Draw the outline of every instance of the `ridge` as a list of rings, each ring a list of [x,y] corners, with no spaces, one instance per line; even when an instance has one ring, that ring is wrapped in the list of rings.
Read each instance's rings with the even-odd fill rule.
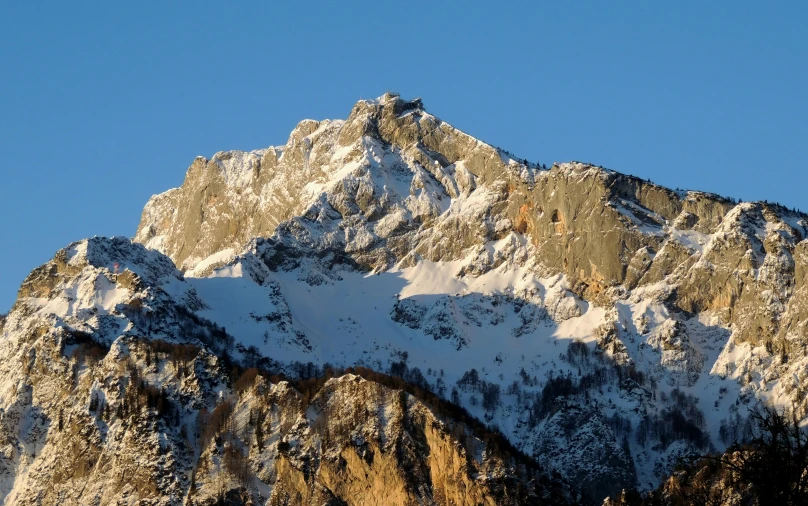
[[[652,489],[665,479],[679,456],[722,449],[741,439],[748,426],[747,407],[759,402],[781,407],[800,420],[808,419],[808,347],[808,216],[775,204],[740,202],[703,192],[674,190],[583,162],[556,163],[545,169],[471,137],[425,111],[422,102],[390,94],[356,103],[346,120],[304,120],[295,127],[285,145],[247,152],[225,151],[193,160],[182,186],[149,199],[134,239],[96,237],[70,244],[24,280],[13,309],[0,324],[0,434],[0,499],[26,497],[26,476],[62,480],[64,467],[80,469],[77,483],[91,475],[114,481],[75,455],[160,448],[147,462],[125,462],[129,473],[143,466],[180,502],[196,493],[210,501],[219,493],[277,504],[299,493],[303,504],[333,503],[360,489],[379,493],[367,477],[395,483],[403,503],[425,502],[440,484],[459,481],[498,504],[495,490],[521,490],[529,480],[507,460],[488,459],[492,439],[452,429],[467,418],[445,415],[396,391],[418,391],[461,408],[541,466],[590,492],[595,502],[624,488]],[[147,485],[115,497],[147,497]],[[440,462],[418,460],[427,446]],[[358,378],[374,376],[387,387],[380,389]],[[428,475],[437,469],[453,471],[430,483]],[[54,407],[70,398],[69,410],[60,414]]]

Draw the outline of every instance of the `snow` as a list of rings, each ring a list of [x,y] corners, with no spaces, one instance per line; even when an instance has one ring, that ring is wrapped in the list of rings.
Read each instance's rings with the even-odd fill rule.
[[[670,236],[678,242],[686,247],[690,250],[698,253],[702,255],[712,239],[711,235],[692,230],[680,230],[672,227],[669,231]]]
[[[201,274],[212,266],[230,261],[235,255],[237,251],[233,248],[228,248],[217,252],[202,260],[196,263],[193,268],[190,269],[185,272],[185,276],[190,277],[197,277],[197,274]]]
[[[666,280],[628,292],[609,309],[576,298],[563,274],[541,278],[529,260],[531,246],[525,237],[514,233],[469,249],[456,261],[432,261],[423,259],[367,274],[344,269],[311,284],[312,266],[305,262],[297,269],[268,273],[260,285],[251,280],[249,265],[238,260],[214,271],[208,278],[186,279],[206,306],[197,313],[223,326],[244,346],[254,346],[262,354],[285,363],[293,361],[365,366],[384,371],[406,354],[408,368],[417,367],[434,386],[439,375],[448,392],[473,366],[482,380],[501,386],[502,402],[492,413],[471,402],[478,392],[461,392],[462,404],[474,415],[500,428],[525,452],[539,447],[545,424],[531,432],[526,425],[527,412],[517,396],[503,393],[514,381],[526,395],[540,395],[547,378],[568,375],[577,381],[588,369],[568,363],[565,352],[572,341],[584,342],[591,351],[597,349],[604,329],[613,328],[620,348],[605,353],[606,360],[622,361],[620,354],[654,382],[654,398],[648,385],[632,392],[610,385],[591,396],[604,416],[621,415],[637,423],[636,412],[660,413],[668,405],[661,399],[676,389],[699,400],[707,431],[716,447],[718,430],[741,393],[741,370],[728,373],[720,369],[723,362],[739,358],[728,354],[730,331],[714,316],[703,314],[689,320],[670,312],[663,302],[675,287]],[[307,191],[320,191],[316,213],[329,212],[323,202],[347,186],[369,184],[375,195],[390,195],[392,204],[384,216],[368,228],[350,227],[334,232],[308,224],[308,233],[322,244],[330,244],[329,234],[343,235],[346,251],[367,246],[407,221],[425,205],[444,219],[452,216],[465,221],[482,220],[498,196],[486,186],[444,201],[433,198],[437,193],[423,190],[435,179],[394,152],[384,152],[371,140],[365,139],[361,161],[350,162]],[[677,229],[652,212],[626,201],[615,206],[642,232],[665,236],[702,255],[716,235]],[[686,448],[676,443],[663,450],[631,441],[630,445],[642,487],[659,479],[655,466]],[[457,173],[459,165],[435,169],[437,176]],[[399,310],[409,311],[410,320],[394,318]],[[522,371],[538,382],[524,386]],[[461,274],[473,266],[478,275]],[[226,260],[231,251],[215,259]],[[390,171],[396,165],[404,171]]]
[[[524,270],[494,272],[475,278],[455,278],[460,262],[439,263],[424,261],[412,267],[375,274],[341,272],[339,281],[312,286],[299,281],[302,274],[299,270],[275,273],[265,287],[255,284],[238,264],[217,270],[208,278],[188,279],[208,308],[198,313],[222,325],[245,346],[252,345],[275,359],[326,362],[349,365],[358,360],[369,365],[380,363],[385,368],[397,350],[408,350],[411,365],[426,369],[445,369],[448,384],[460,378],[470,364],[486,364],[498,355],[536,357],[558,352],[553,340],[562,339],[586,338],[602,320],[605,311],[598,308],[587,309],[581,317],[572,318],[555,327],[551,322],[522,337],[514,337],[512,329],[520,325],[514,310],[490,305],[491,297],[512,297],[512,292],[529,289],[540,290],[542,282]],[[400,325],[390,317],[398,300],[411,299],[427,305],[435,303],[442,297],[448,297],[461,316],[468,304],[480,304],[485,311],[492,311],[494,324],[459,323],[469,337],[467,346],[456,351],[456,344],[444,339],[438,340],[417,330]],[[256,320],[255,316],[273,312],[290,313],[292,325],[304,334],[313,347],[312,351],[301,349],[290,335],[274,334],[265,322]],[[503,387],[516,379],[517,367],[504,374]],[[283,297],[280,306],[271,295],[277,289]],[[446,362],[444,356],[458,354],[458,359]],[[521,359],[505,358],[505,362],[521,362]]]
[[[276,308],[272,303],[266,290],[253,282],[250,278],[241,276],[240,268],[229,268],[218,271],[208,278],[186,278],[189,283],[206,305],[206,309],[199,311],[200,316],[208,318],[225,327],[229,333],[238,337],[240,342],[246,345],[257,344],[262,344],[263,336],[266,326],[259,324],[252,315],[266,315]]]
[[[473,254],[453,262],[420,261],[414,265],[371,274],[351,271],[338,271],[334,278],[313,286],[304,281],[312,267],[305,263],[296,269],[269,273],[259,285],[249,274],[253,268],[242,258],[213,271],[208,277],[153,277],[158,266],[137,264],[125,258],[118,259],[155,280],[165,293],[179,301],[192,292],[204,304],[196,313],[224,327],[243,346],[255,346],[262,354],[283,362],[295,361],[349,365],[359,364],[384,371],[406,351],[408,367],[418,367],[431,384],[440,378],[449,391],[468,370],[476,367],[482,380],[501,386],[501,404],[491,413],[470,401],[480,393],[461,392],[464,405],[474,415],[498,427],[525,451],[532,452],[547,424],[532,431],[525,425],[525,407],[516,396],[504,393],[512,382],[522,384],[521,369],[540,380],[535,386],[521,386],[524,393],[540,393],[548,374],[577,376],[587,373],[564,359],[569,343],[576,339],[595,349],[599,327],[613,321],[635,365],[658,379],[658,392],[670,392],[674,386],[701,399],[707,427],[714,440],[727,411],[741,395],[736,380],[741,371],[726,373],[721,364],[740,362],[750,349],[725,343],[728,332],[722,329],[718,320],[705,314],[685,323],[693,350],[704,359],[697,382],[689,384],[674,374],[675,369],[661,362],[659,352],[648,344],[673,321],[667,309],[655,300],[670,287],[663,283],[642,287],[616,303],[614,313],[575,298],[562,274],[541,279],[527,263],[503,264],[478,276],[459,276],[459,272],[477,257]],[[58,298],[27,301],[42,313],[57,314],[69,320],[78,317],[81,308],[92,308],[101,313],[116,314],[118,305],[129,300],[133,294],[116,284],[108,268],[89,266],[63,287]],[[609,388],[592,395],[607,415],[621,414],[630,418],[637,409],[661,410],[663,402],[641,401],[621,390]],[[655,483],[654,465],[682,449],[676,445],[658,451],[630,442],[642,486]],[[420,328],[409,328],[391,318],[398,301],[411,300],[428,309]],[[429,324],[448,321],[462,335],[463,343],[426,334]],[[514,243],[526,247],[523,237],[513,234],[483,246],[487,254],[503,251]],[[534,316],[561,303],[565,309],[561,321]],[[232,256],[232,250],[214,255],[196,268],[200,271]],[[647,319],[649,331],[643,335],[637,325],[641,317]],[[73,258],[88,248],[81,244],[72,247]],[[111,255],[89,255],[108,264]],[[522,314],[530,314],[530,326],[525,327]],[[513,333],[518,327],[527,329],[523,334]],[[384,411],[383,421],[392,415]],[[719,409],[711,408],[715,399]]]
[[[234,151],[219,152],[214,155],[211,161],[217,164],[221,168],[224,179],[228,187],[239,188],[244,188],[250,185],[253,179],[254,169],[258,166],[263,155],[269,148],[265,149],[255,150],[250,152]]]
[[[788,214],[782,217],[783,222],[796,231],[800,234],[802,239],[808,238],[808,219],[805,215],[799,214]]]
[[[551,336],[557,339],[564,340],[570,340],[577,339],[587,343],[593,343],[596,339],[593,332],[594,329],[603,322],[607,312],[602,308],[593,307],[586,311],[581,317],[573,318],[561,322]]]
[[[455,277],[455,275],[460,268],[461,262],[442,262],[420,261],[417,266],[404,269],[400,271],[401,278],[409,282],[397,293],[403,298],[419,295],[444,294],[457,294],[463,292],[468,286],[466,282]],[[397,271],[391,271],[392,275]]]
[[[125,333],[141,336],[146,332],[124,313],[131,300],[145,301],[146,311],[180,305],[225,328],[241,347],[255,346],[259,353],[287,365],[295,361],[346,366],[363,365],[383,372],[399,360],[419,369],[433,388],[443,381],[445,398],[463,375],[474,368],[482,380],[502,388],[501,403],[489,411],[472,402],[481,392],[461,390],[461,402],[473,415],[501,429],[520,448],[530,453],[555,436],[549,419],[534,428],[527,426],[528,409],[551,379],[566,376],[576,381],[594,370],[593,364],[574,364],[566,353],[571,343],[580,342],[612,372],[617,364],[629,364],[651,380],[633,389],[607,382],[586,395],[602,416],[624,415],[636,426],[640,413],[657,414],[668,406],[662,398],[676,390],[697,398],[707,431],[718,449],[717,430],[748,392],[783,406],[793,398],[773,372],[775,359],[762,348],[736,342],[733,330],[717,313],[686,314],[673,311],[664,302],[679,286],[681,273],[633,290],[614,286],[595,303],[575,296],[566,276],[539,266],[529,237],[508,231],[514,224],[491,211],[503,194],[493,185],[480,184],[462,159],[448,165],[420,146],[392,147],[371,137],[360,137],[344,147],[335,142],[345,122],[321,121],[310,135],[300,136],[314,126],[311,120],[302,122],[283,149],[220,152],[213,156],[232,200],[251,184],[262,156],[272,155],[302,160],[299,167],[279,169],[259,193],[243,192],[255,214],[281,208],[300,235],[275,237],[308,252],[295,268],[266,267],[256,250],[229,247],[190,255],[184,278],[166,257],[122,239],[81,241],[66,248],[67,264],[82,271],[61,281],[50,296],[24,299],[25,306],[50,327],[74,327],[91,331],[110,343]],[[704,254],[732,234],[795,241],[786,225],[804,236],[808,231],[804,216],[786,214],[780,222],[764,222],[755,203],[738,204],[711,234],[678,229],[654,212],[626,198],[607,203],[630,222],[630,227],[663,245],[672,240],[701,257],[695,268],[710,268]],[[412,252],[393,267],[380,261],[370,274],[319,262],[318,251],[366,254],[400,229],[418,229],[404,239]],[[509,180],[517,176],[530,185],[535,178],[602,178],[615,173],[581,163],[562,164],[552,171],[536,173],[503,151],[495,150]],[[174,223],[176,189],[152,198],[143,216],[151,224],[142,237],[152,248],[167,248],[171,230],[158,228],[162,222]],[[655,467],[687,447],[676,444],[664,449],[631,441],[630,446],[642,487],[660,478]],[[483,224],[502,238],[490,241],[477,235],[448,259],[439,225],[451,231],[471,224]],[[777,276],[789,256],[766,255],[757,277],[761,283]],[[114,262],[143,280],[146,289],[124,287],[111,270]],[[424,113],[421,118],[480,148],[494,149]],[[773,307],[781,302],[779,291],[763,285],[757,292]],[[167,326],[149,332],[153,338],[183,339]],[[383,425],[392,418],[389,405],[381,407]],[[698,199],[703,194],[679,192],[680,198]],[[790,371],[803,371],[808,363],[794,363]],[[522,393],[504,393],[515,381]],[[170,376],[151,378],[159,384]],[[563,402],[583,403],[579,397]]]
[[[619,204],[611,201],[610,205],[620,213],[628,218],[631,222],[641,233],[649,235],[666,236],[680,243],[694,253],[703,254],[713,237],[711,234],[707,234],[693,230],[682,230],[672,226],[661,216],[630,201],[620,200]]]
[[[199,263],[183,280],[162,265],[158,257],[143,256],[142,264],[121,255],[119,248],[90,248],[82,242],[69,248],[69,261],[78,266],[82,257],[92,258],[104,267],[89,266],[60,289],[61,296],[27,301],[40,314],[56,314],[70,322],[84,317],[82,309],[113,315],[135,294],[117,284],[107,266],[114,259],[155,282],[166,295],[178,301],[187,301],[192,293],[202,303],[196,313],[224,327],[242,346],[255,346],[260,353],[286,364],[293,361],[365,366],[384,371],[406,353],[409,368],[418,367],[431,384],[439,377],[449,391],[466,372],[476,367],[482,380],[501,386],[501,404],[490,413],[470,400],[479,393],[462,392],[463,405],[474,415],[501,428],[524,451],[536,449],[543,425],[533,433],[526,427],[525,405],[504,391],[516,381],[525,393],[539,394],[548,376],[570,375],[575,379],[588,371],[566,361],[566,351],[571,341],[581,341],[594,351],[603,325],[614,325],[633,365],[656,379],[659,396],[676,388],[701,399],[706,426],[714,441],[727,410],[742,395],[737,380],[745,370],[728,367],[756,352],[728,341],[729,332],[718,319],[706,313],[680,324],[687,339],[673,336],[675,318],[659,300],[672,288],[663,281],[628,293],[609,310],[576,298],[563,274],[541,278],[527,261],[501,264],[476,276],[459,274],[482,255],[491,257],[530,247],[523,235],[511,233],[456,261],[437,262],[421,260],[414,265],[370,273],[341,270],[317,285],[306,283],[314,267],[306,262],[296,269],[266,273],[260,284],[254,281],[247,257],[235,257],[233,249],[219,252]],[[645,400],[611,386],[591,395],[606,415],[621,414],[630,418],[639,409],[654,411],[662,409],[664,402]],[[678,446],[658,451],[631,442],[631,451],[638,465],[641,484],[655,483],[654,464],[671,456]],[[400,301],[408,301],[425,310],[416,328],[404,325],[392,318]],[[702,243],[707,238],[691,231],[674,238]],[[218,263],[230,261],[205,277],[193,277]],[[522,385],[521,370],[539,382],[532,386]],[[671,351],[658,344],[665,340],[686,345]],[[429,333],[447,324],[455,334]],[[784,403],[783,394],[773,391],[768,396]],[[131,254],[144,254],[135,248]]]

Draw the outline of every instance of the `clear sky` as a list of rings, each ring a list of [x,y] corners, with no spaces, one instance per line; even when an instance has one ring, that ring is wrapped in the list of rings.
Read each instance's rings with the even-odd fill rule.
[[[421,96],[428,111],[483,140],[536,162],[583,160],[675,187],[707,190],[746,200],[771,200],[808,210],[806,159],[808,152],[808,2],[733,1],[627,2],[235,2],[145,2],[8,2],[0,4],[0,224],[0,313],[10,308],[23,277],[70,242],[93,235],[134,235],[143,205],[151,195],[179,185],[193,157],[228,149],[253,149],[282,144],[299,119],[345,118],[356,100],[396,90],[406,98]]]

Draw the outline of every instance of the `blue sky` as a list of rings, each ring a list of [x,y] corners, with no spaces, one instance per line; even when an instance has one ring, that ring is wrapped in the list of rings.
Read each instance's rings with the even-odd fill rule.
[[[227,149],[254,149],[283,143],[299,119],[345,118],[356,100],[396,90],[406,97],[422,96],[427,110],[477,137],[536,162],[583,160],[677,187],[707,190],[747,200],[772,200],[807,210],[808,100],[808,8],[804,2],[407,2],[242,2],[236,8],[220,2],[4,2],[0,7],[0,164],[0,313],[10,308],[23,277],[71,241],[94,235],[134,235],[143,205],[151,195],[179,185],[193,157]]]

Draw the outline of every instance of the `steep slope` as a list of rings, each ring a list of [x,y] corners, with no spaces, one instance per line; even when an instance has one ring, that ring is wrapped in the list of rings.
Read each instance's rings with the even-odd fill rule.
[[[807,307],[792,295],[806,288],[797,274],[803,270],[808,223],[805,216],[767,203],[739,203],[701,192],[674,192],[629,176],[579,163],[556,165],[546,171],[468,136],[424,111],[421,103],[386,94],[378,100],[358,102],[346,121],[301,122],[284,147],[248,153],[217,153],[210,162],[199,157],[190,167],[183,187],[154,197],[146,206],[135,240],[166,253],[181,268],[200,275],[231,259],[256,237],[276,236],[319,251],[328,250],[346,254],[363,269],[387,269],[395,265],[413,266],[418,260],[455,261],[476,253],[477,261],[461,274],[481,274],[497,266],[505,257],[491,254],[490,245],[514,232],[534,246],[531,257],[553,274],[566,274],[575,292],[595,302],[606,289],[631,289],[663,281],[676,288],[671,303],[687,312],[719,311],[727,324],[737,325],[741,341],[777,341],[771,345],[783,349],[796,330],[805,331]]]
[[[0,504],[221,504],[354,504],[536,504],[561,500],[560,491],[524,458],[512,453],[501,438],[450,416],[437,400],[426,404],[411,394],[350,374],[319,382],[299,383],[300,391],[286,381],[271,381],[254,369],[245,371],[227,358],[227,349],[241,356],[244,352],[222,329],[193,315],[189,310],[199,304],[196,294],[166,257],[123,239],[93,238],[62,249],[51,262],[33,272],[23,284],[20,297],[4,323],[0,357]],[[111,268],[114,263],[127,264],[119,275]]]
[[[224,360],[305,379],[330,367],[360,366],[392,375],[453,402],[496,429],[545,468],[560,472],[594,500],[630,487],[653,488],[666,476],[680,454],[722,449],[746,430],[746,405],[762,400],[786,407],[803,419],[808,411],[808,352],[808,217],[769,203],[739,203],[709,193],[674,191],[603,168],[575,162],[542,168],[481,142],[427,113],[421,103],[390,95],[357,103],[345,121],[301,121],[285,146],[250,152],[226,152],[193,161],[182,186],[150,199],[134,239],[151,249],[120,239],[93,239],[70,246],[27,279],[12,313],[0,325],[7,356],[22,357],[30,340],[68,329],[85,341],[114,347],[119,342],[190,344],[206,351],[210,365]],[[314,477],[337,498],[347,468],[360,475],[361,462],[345,455],[338,480],[331,467],[305,467],[303,481],[260,491],[265,499],[285,490],[294,504],[326,501],[326,496],[300,488]],[[24,377],[17,358],[1,361],[6,373]],[[251,469],[283,467],[283,451],[276,467],[251,459]],[[22,471],[14,470],[8,490],[18,490]],[[426,498],[405,487],[397,497]],[[349,396],[340,409],[354,409],[358,399]],[[207,396],[196,410],[217,405]],[[485,485],[475,497],[493,497]],[[230,399],[226,387],[210,387]],[[385,448],[380,435],[373,454]],[[309,438],[303,447],[323,444]],[[438,464],[419,462],[421,470]]]
[[[567,343],[581,341],[600,359],[637,372],[643,381],[633,389],[618,379],[613,395],[598,386],[596,418],[613,420],[609,438],[634,457],[641,487],[654,484],[664,473],[670,456],[684,449],[645,441],[648,426],[654,440],[667,430],[659,417],[676,419],[675,411],[691,412],[693,427],[674,432],[693,436],[687,444],[722,446],[743,422],[739,402],[762,397],[806,414],[805,340],[808,335],[808,300],[806,293],[808,218],[768,203],[739,203],[711,194],[669,190],[636,178],[582,163],[560,164],[545,170],[473,138],[425,112],[421,103],[388,94],[375,101],[359,101],[346,121],[300,123],[284,147],[248,154],[233,152],[195,161],[183,186],[149,201],[135,239],[166,253],[191,275],[254,281],[269,287],[274,308],[264,320],[277,325],[262,331],[246,301],[238,307],[217,306],[205,314],[243,336],[264,334],[266,343],[280,338],[293,360],[389,367],[403,352],[420,369],[445,371],[444,395],[473,367],[503,391],[526,390],[509,410],[498,407],[476,412],[506,430],[528,453],[546,447],[547,421],[536,424],[530,408],[560,376],[568,375],[576,395],[590,394],[590,378],[601,366],[581,366],[566,359]],[[474,394],[465,399],[459,387],[460,401],[474,411]],[[631,483],[633,473],[627,465],[624,477],[610,482]],[[569,415],[567,425],[581,427],[577,415]],[[614,417],[630,420],[626,432]],[[577,466],[577,453],[564,468]]]
[[[283,221],[307,217],[329,229],[326,237],[309,237],[313,240],[333,241],[356,253],[364,265],[390,266],[379,246],[383,244],[399,258],[410,250],[406,239],[415,236],[422,226],[447,211],[452,199],[473,204],[467,198],[477,185],[480,176],[471,173],[485,171],[495,175],[509,171],[516,178],[531,178],[532,170],[491,147],[447,125],[423,110],[419,101],[409,102],[387,95],[378,101],[363,101],[357,104],[346,121],[303,121],[294,129],[286,146],[247,153],[235,152],[218,153],[209,161],[198,157],[189,169],[182,187],[152,198],[146,207],[135,239],[168,255],[183,269],[211,265],[211,254],[239,251],[254,237],[269,237]],[[481,212],[501,195],[480,191],[476,195]],[[484,233],[494,233],[495,223],[482,222],[462,224]],[[460,232],[451,234],[461,247],[471,243]],[[336,237],[338,225],[327,220],[345,222],[346,233]],[[460,208],[450,213],[458,216]]]

